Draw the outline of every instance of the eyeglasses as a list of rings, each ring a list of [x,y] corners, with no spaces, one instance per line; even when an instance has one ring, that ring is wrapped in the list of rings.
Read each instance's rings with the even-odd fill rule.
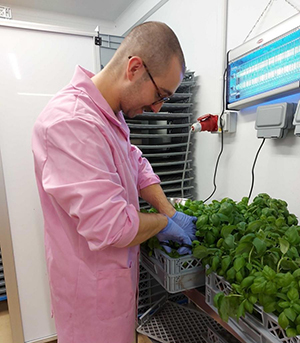
[[[159,103],[165,102],[170,100],[170,97],[166,97],[162,96],[158,87],[149,71],[149,70],[145,63],[142,61],[144,67],[149,77],[156,89],[157,93],[157,94],[160,99],[152,103],[151,105],[155,105]],[[127,57],[130,59],[132,56]]]

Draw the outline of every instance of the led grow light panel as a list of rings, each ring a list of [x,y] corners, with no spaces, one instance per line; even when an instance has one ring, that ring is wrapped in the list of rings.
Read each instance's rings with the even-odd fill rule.
[[[227,100],[228,108],[241,108],[251,104],[259,99],[263,99],[272,94],[280,94],[282,92],[299,87],[300,73],[300,27],[298,27],[277,38],[272,40],[266,44],[258,47],[232,61],[228,64],[227,75]]]

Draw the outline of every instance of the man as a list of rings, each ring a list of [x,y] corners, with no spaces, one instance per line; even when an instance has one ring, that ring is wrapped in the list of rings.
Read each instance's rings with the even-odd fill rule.
[[[181,81],[185,70],[185,62],[177,37],[167,25],[156,22],[149,22],[136,27],[125,39],[108,65],[96,76],[78,66],[71,83],[56,95],[42,112],[34,126],[32,146],[34,155],[36,176],[45,222],[45,246],[53,310],[59,343],[134,343],[135,337],[136,306],[138,290],[139,244],[155,235],[162,241],[172,240],[190,245],[195,232],[194,218],[176,212],[167,200],[159,184],[160,180],[154,173],[148,161],[143,158],[140,150],[129,143],[129,131],[122,114],[132,118],[145,110],[158,112],[166,99],[174,93]],[[139,195],[158,209],[159,214],[147,214],[139,212]],[[189,253],[189,248],[181,247],[179,253]]]

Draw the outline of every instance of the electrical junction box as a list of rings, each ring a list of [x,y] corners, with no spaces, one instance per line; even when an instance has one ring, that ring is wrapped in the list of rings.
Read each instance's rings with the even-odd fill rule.
[[[257,114],[255,126],[257,133],[257,138],[284,138],[289,130],[293,127],[292,121],[295,108],[295,104],[291,103],[279,103],[277,104],[262,106],[257,107],[256,115]]]
[[[218,132],[221,132],[220,118],[222,117],[222,124],[223,132],[230,133],[234,133],[236,132],[237,122],[237,117],[238,111],[224,111],[223,115],[219,116],[218,121]]]
[[[299,137],[300,137],[300,102],[299,100],[298,105],[294,116],[293,125],[295,125],[295,129],[294,134]]]

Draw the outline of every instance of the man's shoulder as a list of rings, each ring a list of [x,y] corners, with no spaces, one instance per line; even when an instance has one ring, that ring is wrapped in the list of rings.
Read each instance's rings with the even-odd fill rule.
[[[37,122],[40,122],[44,127],[48,127],[57,124],[58,122],[80,118],[81,120],[94,121],[100,123],[106,118],[101,111],[101,109],[95,105],[91,98],[85,93],[80,90],[69,87],[66,87],[56,94],[49,102],[43,110],[39,116]]]

